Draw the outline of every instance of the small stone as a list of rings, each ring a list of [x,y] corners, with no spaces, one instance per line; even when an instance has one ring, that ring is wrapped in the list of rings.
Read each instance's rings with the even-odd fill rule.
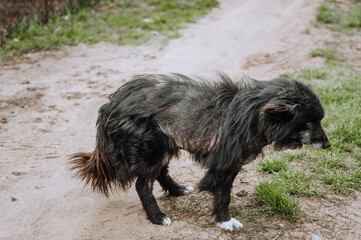
[[[322,240],[322,238],[315,234],[312,235],[312,240]]]
[[[291,232],[289,235],[294,239],[301,238],[299,239],[303,239],[305,234],[301,232]]]
[[[11,197],[11,201],[13,202],[17,201],[17,198],[13,197]]]
[[[153,23],[153,19],[149,18],[144,18],[142,21],[145,23]]]
[[[62,28],[63,27],[59,27],[55,29],[54,32],[55,33],[59,32]]]
[[[3,117],[0,119],[0,123],[5,124],[9,123],[8,122],[8,119],[5,117]]]
[[[26,84],[30,84],[30,81],[25,79],[23,79],[25,80],[20,83],[25,85]]]
[[[15,176],[19,176],[25,174],[25,172],[17,171],[13,171],[15,172],[10,173]]]
[[[248,195],[248,192],[244,190],[242,190],[238,192],[237,191],[236,196],[240,197],[244,197]]]

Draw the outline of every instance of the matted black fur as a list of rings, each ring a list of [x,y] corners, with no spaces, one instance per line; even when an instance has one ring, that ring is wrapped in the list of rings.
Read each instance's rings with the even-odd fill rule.
[[[138,75],[122,86],[114,93],[109,96],[109,102],[100,107],[97,123],[96,147],[93,153],[75,153],[70,160],[71,168],[76,171],[76,175],[92,186],[93,190],[101,192],[108,196],[110,190],[117,188],[127,189],[137,177],[136,188],[149,220],[157,224],[165,224],[166,215],[161,212],[152,193],[153,184],[156,179],[170,195],[183,195],[187,188],[178,184],[168,175],[168,164],[171,158],[178,155],[181,148],[187,151],[208,170],[198,186],[200,191],[208,191],[214,194],[214,213],[216,222],[225,222],[231,219],[228,210],[230,199],[230,193],[234,179],[243,165],[256,158],[266,145],[272,144],[278,149],[299,147],[306,144],[319,148],[328,148],[330,144],[321,126],[324,111],[319,100],[309,87],[298,81],[282,78],[266,81],[260,81],[246,78],[236,83],[224,74],[219,74],[219,81],[213,82],[194,80],[178,73],[170,75]]]

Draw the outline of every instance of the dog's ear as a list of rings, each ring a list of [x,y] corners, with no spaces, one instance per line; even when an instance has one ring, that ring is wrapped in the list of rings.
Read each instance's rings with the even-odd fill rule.
[[[276,116],[281,113],[285,111],[281,109],[281,108],[273,106],[264,106],[262,109],[261,114],[265,115],[263,116],[271,117]]]
[[[284,107],[265,105],[267,106],[263,106],[260,113],[265,117],[271,120],[276,120],[274,121],[281,120],[288,120],[294,116],[292,115],[294,115],[292,110],[286,107]]]

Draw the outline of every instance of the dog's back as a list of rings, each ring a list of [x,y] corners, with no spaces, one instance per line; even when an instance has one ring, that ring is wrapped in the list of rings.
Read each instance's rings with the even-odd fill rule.
[[[109,106],[112,110],[103,111],[101,114],[108,114],[107,127],[107,132],[115,132],[125,127],[125,124],[120,119],[128,119],[134,122],[147,122],[147,124],[157,127],[166,135],[175,142],[177,147],[200,155],[209,151],[214,144],[219,131],[223,113],[228,107],[234,97],[241,89],[225,76],[218,82],[214,84],[204,81],[196,81],[185,76],[177,74],[171,75],[141,75],[137,76],[131,81],[127,83],[110,96]]]

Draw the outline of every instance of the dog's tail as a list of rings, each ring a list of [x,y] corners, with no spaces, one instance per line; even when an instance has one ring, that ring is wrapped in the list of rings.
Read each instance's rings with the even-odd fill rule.
[[[106,124],[108,117],[107,111],[105,110],[107,103],[100,109],[98,117],[97,124],[96,146],[94,151],[90,153],[86,153],[82,152],[73,154],[69,160],[70,170],[75,171],[74,176],[84,181],[86,185],[91,185],[92,190],[103,193],[108,197],[110,191],[114,191],[119,186],[125,190],[129,187],[130,182],[129,173],[129,169],[125,161],[117,161],[116,156],[117,155],[114,151],[114,147],[106,131]]]
[[[102,150],[97,146],[93,153],[77,153],[72,155],[69,163],[71,164],[70,170],[76,170],[75,176],[77,177],[86,183],[87,186],[89,183],[94,191],[99,191],[103,193],[108,197],[109,195],[109,190],[112,189],[113,184],[115,177],[114,171],[110,165]]]

